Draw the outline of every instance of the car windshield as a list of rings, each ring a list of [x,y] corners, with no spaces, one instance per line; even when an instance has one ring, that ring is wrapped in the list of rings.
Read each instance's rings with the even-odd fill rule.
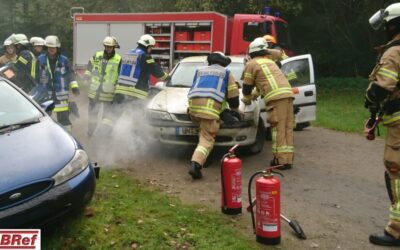
[[[179,63],[172,74],[170,81],[167,84],[167,86],[174,87],[191,87],[195,73],[196,69],[206,66],[208,64],[204,61],[205,62],[187,62]],[[236,81],[242,84],[242,81],[240,80],[244,66],[244,63],[236,63],[232,62],[228,67],[229,70],[231,70],[232,74]]]
[[[0,127],[30,122],[38,119],[43,116],[42,112],[35,106],[24,96],[20,93],[13,87],[3,80],[0,80]]]

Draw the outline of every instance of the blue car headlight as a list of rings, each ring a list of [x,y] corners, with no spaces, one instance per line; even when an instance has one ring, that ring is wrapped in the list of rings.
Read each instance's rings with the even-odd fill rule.
[[[89,159],[86,152],[83,150],[80,149],[76,150],[75,154],[71,161],[62,169],[56,174],[52,177],[55,181],[54,186],[56,186],[72,178],[80,173],[89,166]]]

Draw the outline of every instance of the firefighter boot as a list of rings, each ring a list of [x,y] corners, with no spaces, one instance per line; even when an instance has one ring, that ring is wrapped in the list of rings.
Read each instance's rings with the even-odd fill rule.
[[[201,179],[202,177],[201,168],[202,168],[200,164],[194,161],[191,161],[189,169],[189,172],[188,172],[192,177],[192,179]]]
[[[373,234],[369,236],[369,241],[373,244],[383,246],[400,246],[400,239],[397,239],[395,238],[385,231],[384,232],[383,234]]]
[[[277,167],[277,169],[282,170],[287,170],[292,168],[292,164],[282,164],[284,165],[279,165],[281,166]]]

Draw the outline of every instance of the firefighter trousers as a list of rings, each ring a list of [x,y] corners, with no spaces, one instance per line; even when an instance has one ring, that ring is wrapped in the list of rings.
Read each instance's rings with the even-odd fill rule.
[[[88,122],[88,134],[89,136],[93,135],[93,134],[97,127],[99,122],[99,117],[101,109],[101,107],[103,108],[102,113],[100,117],[100,122],[101,126],[110,127],[110,131],[114,124],[112,114],[112,102],[98,101],[94,100],[96,99],[89,98],[88,115],[89,113]]]
[[[55,112],[56,114],[57,122],[61,124],[67,132],[72,132],[72,124],[69,117],[69,110],[64,111]]]
[[[389,178],[386,178],[387,186],[389,195],[391,202],[389,217],[389,222],[385,229],[389,234],[398,239],[400,239],[400,121],[395,122],[395,123],[387,125],[388,134],[385,141],[384,162],[387,175],[388,173]]]
[[[293,164],[294,152],[293,129],[294,122],[293,105],[293,98],[285,98],[283,99],[275,100],[271,101],[266,104],[267,112],[267,121],[271,124],[272,142],[272,150],[275,161],[279,164]]]
[[[199,123],[199,142],[192,156],[191,160],[196,162],[203,166],[206,161],[208,156],[213,148],[215,142],[215,138],[219,130],[220,126],[219,120],[213,119],[208,119],[200,118],[192,116],[192,120]]]

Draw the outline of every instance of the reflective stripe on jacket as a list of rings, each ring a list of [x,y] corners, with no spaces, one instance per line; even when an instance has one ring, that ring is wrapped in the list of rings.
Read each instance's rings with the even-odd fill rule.
[[[121,55],[116,54],[111,58],[107,60],[107,63],[105,69],[103,69],[103,61],[104,51],[99,51],[91,60],[92,67],[93,67],[92,71],[87,73],[91,75],[91,83],[88,94],[88,97],[94,99],[95,99],[98,92],[98,96],[99,100],[104,101],[112,101],[114,96],[115,86],[117,82],[119,73],[118,70],[119,64],[121,60]]]
[[[53,90],[55,94],[58,101],[68,100],[70,88],[78,88],[78,84],[73,77],[73,73],[71,70],[68,59],[62,55],[57,56],[54,69],[54,76],[51,71],[51,68],[47,54],[44,54],[38,57],[38,73],[36,77],[37,81],[47,87],[48,95],[53,96]]]
[[[221,103],[225,100],[225,97],[227,89],[229,74],[229,70],[219,65],[216,64],[199,69],[196,71],[192,86],[188,94],[188,98],[211,98]]]
[[[128,53],[123,55],[122,60],[121,71],[118,79],[118,83],[119,83],[135,87],[138,81],[141,71],[142,66],[140,62],[140,59],[143,54],[145,54],[144,50],[140,48],[137,48],[132,50]]]
[[[273,61],[269,59],[264,58],[262,59],[257,59],[256,61],[257,63],[260,67],[268,82],[269,86],[269,91],[266,92],[264,96],[264,100],[267,102],[278,99],[280,99],[275,97],[290,95],[288,96],[293,96],[292,88],[286,78],[285,77],[286,82],[278,82],[275,75],[274,75],[270,69],[271,65],[273,66],[276,65]]]
[[[28,73],[35,79],[36,77],[36,68],[37,60],[35,56],[31,51],[27,50],[23,50],[18,56],[17,60],[17,64],[21,65],[26,71]]]

